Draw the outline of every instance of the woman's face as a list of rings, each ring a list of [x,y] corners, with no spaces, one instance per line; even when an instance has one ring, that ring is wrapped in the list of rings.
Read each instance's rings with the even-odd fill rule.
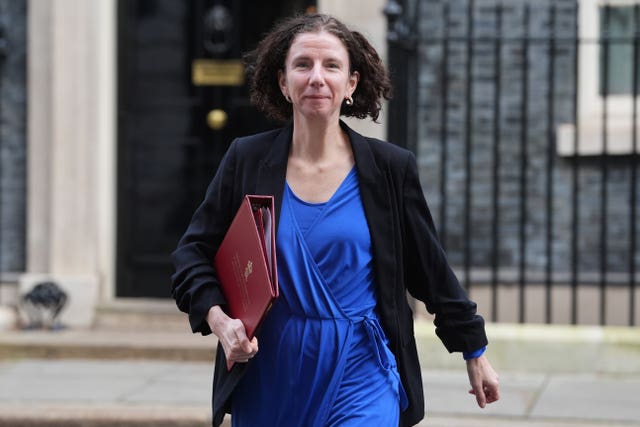
[[[283,95],[290,98],[293,105],[294,120],[298,117],[306,119],[321,119],[338,121],[342,102],[355,91],[359,76],[357,72],[350,74],[349,56],[346,47],[337,37],[324,31],[317,32],[301,33],[295,37],[289,49],[285,62],[285,70],[279,72],[279,82]]]

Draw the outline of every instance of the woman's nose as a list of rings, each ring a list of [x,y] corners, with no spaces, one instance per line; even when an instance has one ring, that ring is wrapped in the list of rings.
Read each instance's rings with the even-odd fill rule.
[[[311,85],[321,85],[325,82],[324,81],[323,71],[321,66],[315,65],[312,69],[311,71],[310,82]]]

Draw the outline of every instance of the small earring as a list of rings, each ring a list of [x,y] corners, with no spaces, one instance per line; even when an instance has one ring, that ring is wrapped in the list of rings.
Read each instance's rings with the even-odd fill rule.
[[[292,103],[292,101],[289,95],[285,95],[285,98],[287,102]]]
[[[353,105],[353,100],[351,96],[349,95],[345,97],[345,102],[347,106],[349,106]]]

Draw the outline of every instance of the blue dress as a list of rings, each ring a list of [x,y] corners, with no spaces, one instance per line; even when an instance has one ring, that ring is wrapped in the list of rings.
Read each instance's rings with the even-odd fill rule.
[[[352,169],[330,200],[326,203],[312,204],[297,198],[287,185],[284,191],[277,238],[280,297],[267,316],[259,333],[259,350],[232,395],[232,423],[233,427],[280,426],[326,427],[331,426],[398,426],[399,413],[407,404],[395,362],[375,311],[376,303],[370,236],[359,191],[356,171]]]

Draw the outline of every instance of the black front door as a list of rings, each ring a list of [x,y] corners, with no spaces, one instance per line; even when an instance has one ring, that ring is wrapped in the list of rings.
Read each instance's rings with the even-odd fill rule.
[[[314,8],[315,0],[283,0],[277,1],[241,0],[119,0],[118,77],[118,206],[117,297],[169,297],[172,268],[168,256],[176,246],[218,165],[233,138],[278,126],[264,118],[249,104],[246,87],[243,81],[240,59],[278,19],[289,14],[305,12]]]

